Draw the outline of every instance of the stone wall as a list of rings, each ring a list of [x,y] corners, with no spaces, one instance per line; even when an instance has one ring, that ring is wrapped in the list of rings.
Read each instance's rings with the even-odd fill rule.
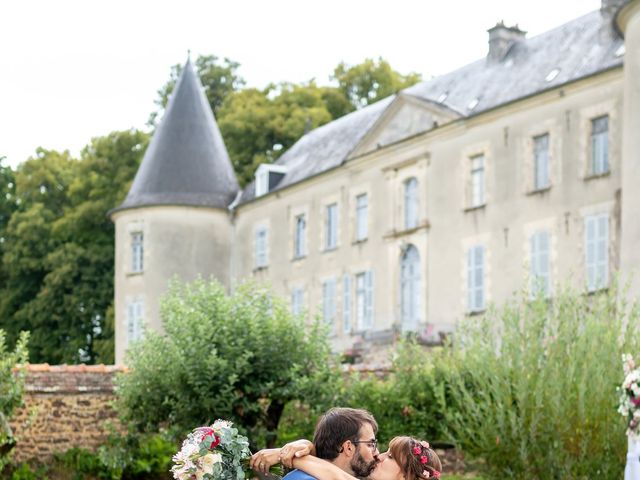
[[[16,411],[11,421],[11,427],[17,442],[14,452],[14,458],[20,462],[36,458],[40,460],[51,456],[54,452],[63,452],[73,447],[93,449],[107,439],[110,425],[122,429],[117,420],[117,414],[112,405],[114,398],[114,377],[116,373],[125,370],[121,367],[98,365],[71,365],[51,366],[47,364],[28,365],[25,384],[24,407]]]

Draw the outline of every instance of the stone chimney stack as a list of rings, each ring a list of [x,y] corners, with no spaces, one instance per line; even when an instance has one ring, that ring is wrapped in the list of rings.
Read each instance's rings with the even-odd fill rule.
[[[627,0],[601,0],[601,6],[600,10],[602,15],[612,18],[619,9],[629,1]]]
[[[525,31],[520,30],[517,24],[511,27],[505,26],[504,22],[500,21],[495,26],[488,30],[489,36],[489,52],[487,57],[490,62],[499,62],[504,58],[515,43],[524,39],[526,35]]]

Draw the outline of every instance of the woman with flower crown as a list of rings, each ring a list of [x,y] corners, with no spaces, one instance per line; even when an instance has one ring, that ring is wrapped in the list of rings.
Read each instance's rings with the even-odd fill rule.
[[[435,452],[430,448],[428,443],[406,436],[397,436],[390,441],[388,450],[378,456],[378,463],[369,477],[370,480],[414,480],[439,479],[442,466],[439,458]],[[330,462],[313,456],[313,446],[309,441],[306,447],[296,441],[282,449],[269,449],[256,453],[251,460],[251,467],[266,474],[270,466],[280,461],[286,466],[298,469],[319,480],[359,480]],[[283,453],[284,448],[288,450]]]

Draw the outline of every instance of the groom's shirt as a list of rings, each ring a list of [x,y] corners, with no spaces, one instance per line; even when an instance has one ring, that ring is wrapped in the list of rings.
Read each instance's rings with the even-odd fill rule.
[[[300,470],[296,469],[284,476],[282,480],[316,480],[316,478],[311,476],[308,474]]]

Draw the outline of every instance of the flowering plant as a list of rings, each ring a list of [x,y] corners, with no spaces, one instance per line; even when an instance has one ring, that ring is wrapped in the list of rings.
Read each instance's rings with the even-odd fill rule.
[[[245,469],[251,456],[248,439],[240,434],[230,421],[216,420],[212,426],[196,428],[183,442],[181,450],[173,458],[174,465],[171,470],[175,479],[180,480],[242,480],[246,478]]]
[[[628,426],[626,434],[630,436],[640,436],[640,368],[636,368],[635,364],[631,355],[627,354],[623,354],[622,358],[625,378],[622,384],[618,389],[620,395],[618,412],[627,418]]]

